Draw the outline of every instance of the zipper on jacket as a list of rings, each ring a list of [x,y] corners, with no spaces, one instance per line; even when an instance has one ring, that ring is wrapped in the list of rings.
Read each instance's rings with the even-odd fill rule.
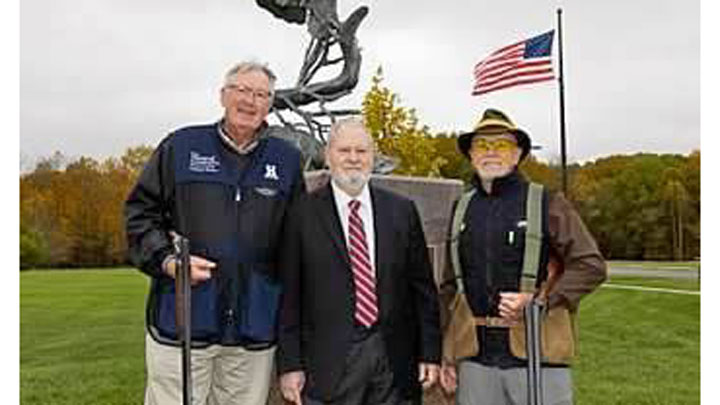
[[[495,242],[492,236],[498,227],[498,222],[499,216],[497,211],[502,201],[497,196],[488,196],[486,207],[486,218],[483,237],[484,251],[485,255],[484,260],[486,288],[488,303],[488,314],[496,314],[492,316],[499,316],[499,312],[498,308],[499,300],[500,287],[497,280],[499,275],[497,269],[497,255]]]
[[[239,186],[236,186],[235,200],[236,202],[240,202],[242,199],[241,191]]]

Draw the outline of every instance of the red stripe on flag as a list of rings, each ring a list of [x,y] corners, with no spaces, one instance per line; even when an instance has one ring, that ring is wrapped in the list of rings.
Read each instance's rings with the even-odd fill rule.
[[[552,67],[541,67],[539,68],[535,68],[528,70],[524,70],[518,71],[514,69],[510,71],[505,72],[502,76],[495,78],[490,78],[487,80],[479,80],[477,86],[487,87],[491,87],[501,82],[513,79],[517,77],[534,76],[532,75],[543,76],[552,75]]]
[[[492,56],[505,52],[514,47],[516,47],[520,45],[524,46],[524,45],[526,41],[524,40],[510,45],[508,45],[497,50],[490,54],[490,56]]]
[[[551,66],[551,61],[548,59],[541,59],[543,60],[518,61],[511,63],[506,63],[502,65],[499,65],[490,69],[485,69],[484,71],[476,73],[475,78],[479,81],[489,77],[495,77],[503,74],[512,70],[521,69],[529,67],[542,66]]]
[[[483,66],[490,65],[501,62],[509,60],[521,59],[523,57],[525,50],[522,48],[507,54],[499,55],[490,59],[488,59],[480,63],[479,66]]]
[[[514,86],[533,83],[552,80],[554,79],[554,75],[549,77],[524,80],[519,80],[500,85],[490,88],[485,88],[481,90],[474,90],[472,95],[479,95],[506,88]]]

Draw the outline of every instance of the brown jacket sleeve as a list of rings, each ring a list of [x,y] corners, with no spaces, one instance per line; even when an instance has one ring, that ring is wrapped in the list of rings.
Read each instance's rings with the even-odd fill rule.
[[[558,257],[564,269],[564,273],[552,290],[549,296],[549,306],[564,305],[573,310],[577,309],[581,298],[595,289],[606,279],[607,271],[605,262],[594,239],[585,226],[580,217],[562,193],[555,193],[550,195],[549,208],[549,228],[551,248],[554,255]]]

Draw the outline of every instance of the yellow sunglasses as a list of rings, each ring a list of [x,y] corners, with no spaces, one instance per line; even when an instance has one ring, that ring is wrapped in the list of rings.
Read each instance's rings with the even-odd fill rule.
[[[486,153],[492,150],[499,152],[510,152],[518,147],[516,142],[510,139],[506,138],[493,139],[489,139],[482,137],[478,137],[473,140],[472,145],[472,150],[476,152],[482,153]]]

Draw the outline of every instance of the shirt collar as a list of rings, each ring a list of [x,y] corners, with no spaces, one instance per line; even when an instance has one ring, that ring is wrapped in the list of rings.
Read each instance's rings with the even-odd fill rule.
[[[256,131],[253,139],[242,147],[239,147],[229,135],[225,131],[223,127],[224,120],[222,118],[217,124],[218,133],[222,141],[229,147],[234,151],[242,155],[246,155],[252,152],[258,145],[261,132],[263,132],[267,124],[263,123],[260,128]]]
[[[364,185],[359,195],[354,197],[349,195],[336,184],[334,180],[331,180],[331,185],[335,199],[335,200],[339,207],[346,209],[348,206],[349,202],[355,199],[359,200],[361,204],[361,210],[364,206],[369,209],[371,206],[371,199],[368,183]]]

